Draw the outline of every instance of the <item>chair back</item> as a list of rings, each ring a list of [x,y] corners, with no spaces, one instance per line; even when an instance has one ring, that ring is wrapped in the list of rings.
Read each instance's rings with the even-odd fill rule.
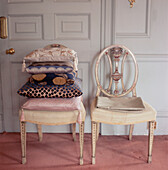
[[[132,92],[132,96],[136,97],[136,87],[138,76],[138,67],[134,54],[126,47],[122,45],[111,45],[103,50],[99,55],[97,60],[95,68],[95,72],[97,87],[97,92],[96,96],[99,96],[101,91],[105,96],[112,97],[121,97],[126,95]],[[105,57],[107,57],[110,68],[110,74],[109,84],[107,89],[104,89],[102,85],[100,84],[99,75],[99,67],[101,66],[100,61]],[[128,56],[132,58],[134,65],[134,72],[135,70],[133,82],[129,88],[126,88],[123,77],[124,77],[124,67]],[[119,83],[121,83],[121,88],[119,91]]]

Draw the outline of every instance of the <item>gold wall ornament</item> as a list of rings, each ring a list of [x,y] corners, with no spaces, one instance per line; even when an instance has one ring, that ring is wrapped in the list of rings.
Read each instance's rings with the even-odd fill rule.
[[[130,8],[134,7],[133,6],[133,3],[135,3],[135,0],[128,0],[130,3]]]
[[[0,38],[5,39],[8,37],[7,24],[7,18],[3,16],[1,17],[0,18]]]

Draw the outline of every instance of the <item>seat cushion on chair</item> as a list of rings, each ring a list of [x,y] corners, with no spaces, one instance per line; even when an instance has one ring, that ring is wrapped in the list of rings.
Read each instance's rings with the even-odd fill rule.
[[[32,98],[28,99],[28,101],[23,104],[22,107],[23,109],[32,110],[40,110],[57,111],[65,111],[80,110],[81,104],[80,106],[81,100],[81,96],[73,98],[42,98]]]
[[[73,123],[78,122],[79,111],[78,110],[68,111],[49,111],[45,110],[41,111],[37,110],[30,110],[24,109],[19,111],[20,116],[20,120],[21,119],[23,119],[22,115],[23,116],[24,116],[24,119],[25,122],[28,122],[38,124],[52,125],[69,124]],[[85,120],[86,112],[82,102],[81,103],[81,107],[80,111],[81,115],[81,122]],[[24,115],[23,114],[24,111]]]
[[[97,108],[97,99],[95,98],[91,105],[91,120],[97,122],[111,124],[120,124],[122,125],[133,124],[150,121],[154,121],[156,118],[156,112],[154,108],[145,102],[143,102],[145,107],[146,108],[142,111],[131,111],[125,112],[121,111],[116,111],[105,109]]]
[[[99,96],[97,99],[97,107],[99,108],[120,111],[140,111],[145,109],[145,107],[144,107],[142,99],[139,97],[112,97],[114,98]]]

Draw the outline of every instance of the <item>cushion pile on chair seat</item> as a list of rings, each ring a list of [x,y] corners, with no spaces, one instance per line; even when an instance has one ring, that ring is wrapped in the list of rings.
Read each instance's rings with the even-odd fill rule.
[[[44,48],[36,50],[32,52],[24,58],[23,63],[24,70],[31,75],[26,83],[18,90],[18,94],[22,96],[28,97],[29,99],[22,107],[22,109],[33,110],[40,110],[61,111],[65,111],[80,110],[81,106],[81,95],[83,94],[81,90],[81,80],[77,76],[78,71],[77,68],[78,61],[76,52],[74,50],[67,48],[63,48],[53,44]],[[32,63],[26,67],[25,62],[29,61],[28,62]],[[24,121],[24,117],[22,113],[22,117]],[[34,98],[34,100],[31,99]]]

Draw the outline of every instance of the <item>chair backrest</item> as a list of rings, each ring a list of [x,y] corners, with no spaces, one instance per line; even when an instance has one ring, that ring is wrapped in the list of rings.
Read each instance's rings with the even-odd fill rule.
[[[135,88],[137,83],[138,75],[138,67],[134,54],[126,47],[122,45],[111,45],[103,50],[99,55],[96,64],[95,69],[95,73],[97,85],[97,92],[96,96],[99,96],[101,91],[104,95],[105,95],[109,97],[121,97],[126,95],[131,92],[134,97],[136,96],[136,90]],[[99,69],[101,59],[103,59],[103,57],[107,57],[110,68],[110,78],[109,85],[107,89],[104,89],[100,83],[99,76]],[[128,56],[131,56],[132,59],[134,64],[135,70],[133,83],[131,85],[127,90],[124,83],[123,75],[124,71],[124,66],[126,62],[125,62]],[[119,91],[118,86],[120,82],[122,87],[121,92]],[[120,67],[120,72],[119,70]]]

